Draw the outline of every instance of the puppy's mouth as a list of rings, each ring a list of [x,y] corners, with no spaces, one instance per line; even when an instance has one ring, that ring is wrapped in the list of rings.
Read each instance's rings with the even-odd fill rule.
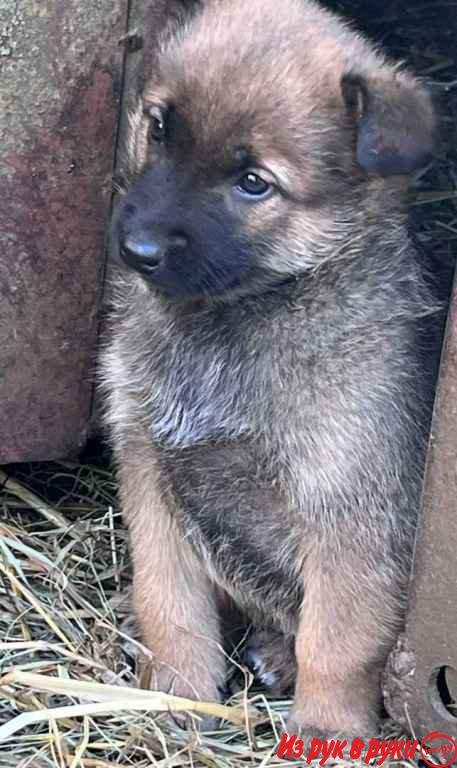
[[[111,231],[110,257],[113,263],[139,275],[151,289],[178,300],[221,299],[267,290],[278,281],[278,275],[269,275],[258,259],[256,250],[251,243],[230,233],[229,239],[224,231],[217,239],[213,234],[203,245],[191,240],[183,230],[175,229],[170,232],[163,233],[156,227],[140,224],[134,228],[131,221],[123,221],[116,210]]]

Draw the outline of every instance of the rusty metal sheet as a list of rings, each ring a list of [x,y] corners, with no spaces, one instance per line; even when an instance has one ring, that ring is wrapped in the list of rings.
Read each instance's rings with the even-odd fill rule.
[[[398,721],[413,730],[416,736],[422,738],[431,731],[438,731],[457,738],[457,611],[456,607],[457,565],[456,543],[457,539],[457,284],[455,284],[448,321],[435,407],[425,479],[421,520],[417,538],[406,630],[389,660],[385,683],[385,698],[388,711]]]
[[[93,356],[97,332],[97,307],[103,270],[105,229],[110,207],[112,171],[124,50],[118,44],[126,28],[127,0],[0,0],[0,462],[59,457],[75,451],[85,440],[91,407]]]

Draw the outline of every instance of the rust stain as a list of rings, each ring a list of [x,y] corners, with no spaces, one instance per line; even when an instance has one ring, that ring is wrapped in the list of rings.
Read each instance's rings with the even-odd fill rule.
[[[91,394],[91,371],[96,333],[97,300],[103,255],[104,235],[110,196],[110,180],[117,110],[112,73],[95,62],[89,75],[77,78],[60,112],[48,121],[49,127],[38,131],[26,152],[9,151],[3,164],[10,172],[0,178],[2,202],[1,220],[0,291],[1,298],[0,325],[0,392],[2,403],[0,414],[0,462],[66,455],[83,441],[88,425]]]

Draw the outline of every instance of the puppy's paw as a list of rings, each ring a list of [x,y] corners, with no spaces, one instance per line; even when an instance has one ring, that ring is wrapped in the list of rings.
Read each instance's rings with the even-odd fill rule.
[[[278,676],[277,671],[268,666],[268,659],[262,652],[262,648],[253,645],[247,646],[243,656],[243,662],[252,672],[260,684],[271,691],[275,691],[278,686]]]
[[[243,660],[247,667],[252,671],[259,682],[275,695],[284,695],[292,692],[296,674],[296,664],[293,638],[288,638],[281,634],[266,630],[254,632],[247,644],[243,656]]]
[[[187,700],[214,703],[219,703],[221,699],[220,691],[210,675],[195,675],[193,680],[188,676],[181,675],[176,671],[164,664],[160,665],[154,664],[149,660],[142,658],[138,670],[140,688],[158,691]],[[189,711],[170,711],[167,716],[181,728],[188,730],[208,731],[217,728],[218,719],[209,715],[205,715],[198,713],[193,714]]]
[[[297,735],[305,744],[308,749],[314,739],[330,742],[331,740],[338,741],[347,740],[349,745],[354,738],[367,739],[374,737],[377,733],[379,724],[376,718],[369,715],[367,711],[346,710],[341,707],[340,711],[330,703],[328,707],[321,707],[311,701],[299,706],[296,701],[291,709],[286,722],[286,732],[290,735]]]
[[[318,739],[322,741],[331,739],[336,737],[337,733],[333,731],[327,730],[314,726],[308,724],[298,719],[290,714],[286,721],[285,732],[290,736],[295,735],[301,739],[304,743],[306,748],[308,749],[314,739]]]

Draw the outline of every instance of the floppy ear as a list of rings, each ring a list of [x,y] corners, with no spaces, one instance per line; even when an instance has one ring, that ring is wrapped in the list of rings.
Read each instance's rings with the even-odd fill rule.
[[[410,174],[425,165],[432,159],[436,121],[431,99],[427,93],[415,79],[405,73],[382,70],[373,77],[350,72],[343,76],[341,84],[344,101],[349,112],[356,123],[357,135],[357,161],[365,171],[383,176]]]

